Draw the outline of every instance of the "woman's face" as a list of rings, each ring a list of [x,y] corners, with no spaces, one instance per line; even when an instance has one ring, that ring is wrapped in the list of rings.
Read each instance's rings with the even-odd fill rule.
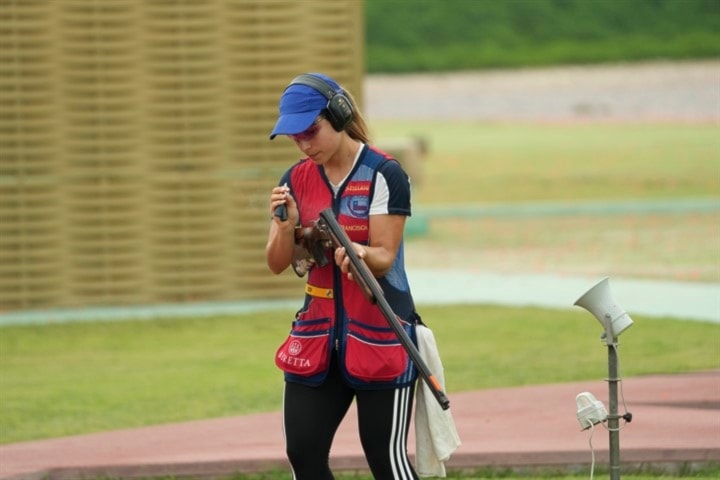
[[[339,146],[340,142],[341,136],[324,117],[318,116],[311,126],[302,133],[289,136],[295,143],[299,150],[312,159],[317,164],[323,164],[333,157]]]

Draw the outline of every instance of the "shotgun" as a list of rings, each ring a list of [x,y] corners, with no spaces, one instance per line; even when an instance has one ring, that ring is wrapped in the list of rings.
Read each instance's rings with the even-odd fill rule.
[[[449,402],[440,384],[426,365],[417,348],[402,326],[386,299],[379,283],[363,260],[356,254],[351,241],[342,227],[337,221],[331,209],[326,209],[320,212],[320,217],[313,228],[316,232],[306,230],[303,234],[307,240],[311,240],[314,234],[317,238],[329,239],[335,248],[344,247],[350,261],[350,270],[354,279],[361,287],[366,297],[372,304],[376,304],[380,309],[418,370],[419,374],[428,386],[441,407],[446,411],[449,407]],[[312,241],[307,241],[309,248]]]

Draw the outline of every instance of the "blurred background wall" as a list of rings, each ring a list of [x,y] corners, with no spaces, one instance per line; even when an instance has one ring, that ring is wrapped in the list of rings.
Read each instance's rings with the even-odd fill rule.
[[[292,142],[267,140],[276,117],[279,94],[296,73],[322,71],[336,78],[361,100],[364,51],[362,1],[358,0],[21,0],[0,1],[0,311],[66,307],[285,297],[298,295],[299,282],[291,272],[278,278],[269,273],[263,257],[268,225],[268,191],[298,155]]]

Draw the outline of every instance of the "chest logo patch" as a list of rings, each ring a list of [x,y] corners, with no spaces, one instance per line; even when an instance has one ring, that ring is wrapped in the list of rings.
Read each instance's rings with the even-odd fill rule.
[[[349,212],[349,215],[355,218],[366,218],[369,213],[369,200],[367,196],[350,196],[343,199],[343,211]]]

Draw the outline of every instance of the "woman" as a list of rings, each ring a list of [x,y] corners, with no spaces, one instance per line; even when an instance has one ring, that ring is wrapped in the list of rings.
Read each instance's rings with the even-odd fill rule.
[[[349,260],[343,247],[326,252],[331,261],[324,266],[314,265],[309,271],[304,304],[297,314],[290,335],[277,351],[276,363],[285,373],[283,416],[287,454],[296,480],[332,479],[328,458],[334,434],[354,399],[357,404],[360,439],[372,474],[377,479],[418,479],[407,457],[407,438],[417,372],[379,308],[368,302],[349,272]],[[418,321],[404,268],[403,251],[403,233],[406,217],[410,215],[410,186],[408,176],[394,159],[369,145],[367,128],[351,96],[332,79],[322,74],[303,74],[293,80],[281,96],[279,107],[280,115],[270,136],[287,135],[305,156],[286,172],[271,193],[269,206],[272,219],[266,251],[268,267],[277,275],[292,264],[296,246],[296,229],[311,227],[321,211],[330,208],[353,242],[354,249],[378,280],[390,305],[410,337],[415,341],[415,326]]]

